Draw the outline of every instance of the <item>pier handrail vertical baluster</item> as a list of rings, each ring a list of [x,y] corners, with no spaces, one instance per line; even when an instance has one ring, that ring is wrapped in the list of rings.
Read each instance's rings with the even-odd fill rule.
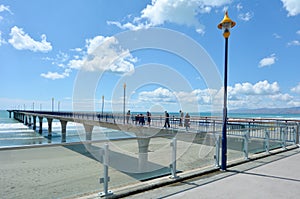
[[[292,132],[290,136],[291,136],[291,140],[293,140],[293,144],[297,145],[296,144],[296,132],[297,128],[296,130],[295,126],[292,127]]]
[[[220,167],[220,135],[216,134],[215,137],[216,138],[215,145],[215,165],[216,167]]]
[[[268,130],[266,130],[265,133],[265,150],[267,154],[271,153],[269,152],[270,148],[269,142],[270,138],[270,135]]]
[[[174,179],[178,178],[178,177],[176,173],[176,160],[177,156],[176,158],[177,154],[176,156],[177,144],[177,140],[175,136],[172,140],[171,144],[170,144],[172,148],[172,161],[170,165],[171,169],[171,176],[170,178]]]
[[[249,159],[248,154],[249,153],[248,150],[249,139],[250,129],[244,134],[244,151],[243,149],[244,153],[244,157],[247,161]]]
[[[282,136],[282,148],[285,149],[286,149],[286,141],[288,130],[288,128],[287,121],[284,128],[281,129],[283,129]]]
[[[299,145],[299,135],[300,131],[299,133],[300,129],[300,124],[298,121],[297,123],[296,126],[297,124],[296,137],[296,144]]]
[[[100,153],[102,153],[101,154],[103,158],[103,163],[104,169],[103,178],[100,178],[100,183],[103,183],[103,188],[104,188],[103,192],[100,192],[99,195],[101,197],[105,197],[113,194],[113,192],[109,190],[108,189],[108,182],[110,181],[110,177],[108,176],[108,172],[109,156],[109,147],[107,143],[106,143]]]

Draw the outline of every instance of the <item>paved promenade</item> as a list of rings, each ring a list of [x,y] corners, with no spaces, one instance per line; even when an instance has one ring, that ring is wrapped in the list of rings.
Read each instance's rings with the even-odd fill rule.
[[[217,172],[200,177],[199,178],[181,182],[149,191],[127,197],[132,199],[139,198],[222,198],[250,198],[268,198],[277,199],[288,198],[292,199],[300,198],[300,149],[299,148],[280,153],[260,159],[255,160],[247,163],[228,168],[228,171],[224,172]]]

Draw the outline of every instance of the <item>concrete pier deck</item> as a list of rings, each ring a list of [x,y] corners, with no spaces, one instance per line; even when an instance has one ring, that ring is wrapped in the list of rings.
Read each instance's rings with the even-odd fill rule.
[[[299,170],[300,156],[300,149],[297,148],[260,159],[253,160],[247,163],[231,167],[225,172],[220,171],[212,173],[196,178],[180,182],[134,195],[128,196],[126,198],[136,199],[139,198],[202,198],[222,198],[226,199],[229,198],[233,199],[238,198],[268,198],[277,199],[286,198],[295,199],[300,197],[300,174]]]

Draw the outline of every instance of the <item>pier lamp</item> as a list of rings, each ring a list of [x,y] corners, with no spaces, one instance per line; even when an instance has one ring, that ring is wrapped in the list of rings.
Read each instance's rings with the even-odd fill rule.
[[[104,95],[102,95],[102,116],[103,118],[103,114],[104,104]]]
[[[227,72],[228,52],[228,39],[230,35],[230,29],[234,27],[237,24],[229,18],[227,10],[223,19],[218,25],[218,28],[223,30],[223,35],[225,39],[225,56],[224,75],[224,101],[223,112],[222,139],[222,146],[221,165],[221,170],[225,171],[227,168]]]
[[[54,98],[52,96],[52,113],[54,110]]]
[[[125,125],[125,104],[126,90],[126,84],[125,82],[123,86],[124,90],[124,95],[123,99],[124,97],[123,110],[123,122]]]

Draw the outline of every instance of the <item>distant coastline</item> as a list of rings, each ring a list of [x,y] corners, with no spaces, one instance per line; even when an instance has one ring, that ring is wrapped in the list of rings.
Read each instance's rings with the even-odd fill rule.
[[[229,111],[232,113],[238,113],[255,114],[300,114],[300,107],[292,107],[288,108],[267,108],[249,109],[235,109]]]

